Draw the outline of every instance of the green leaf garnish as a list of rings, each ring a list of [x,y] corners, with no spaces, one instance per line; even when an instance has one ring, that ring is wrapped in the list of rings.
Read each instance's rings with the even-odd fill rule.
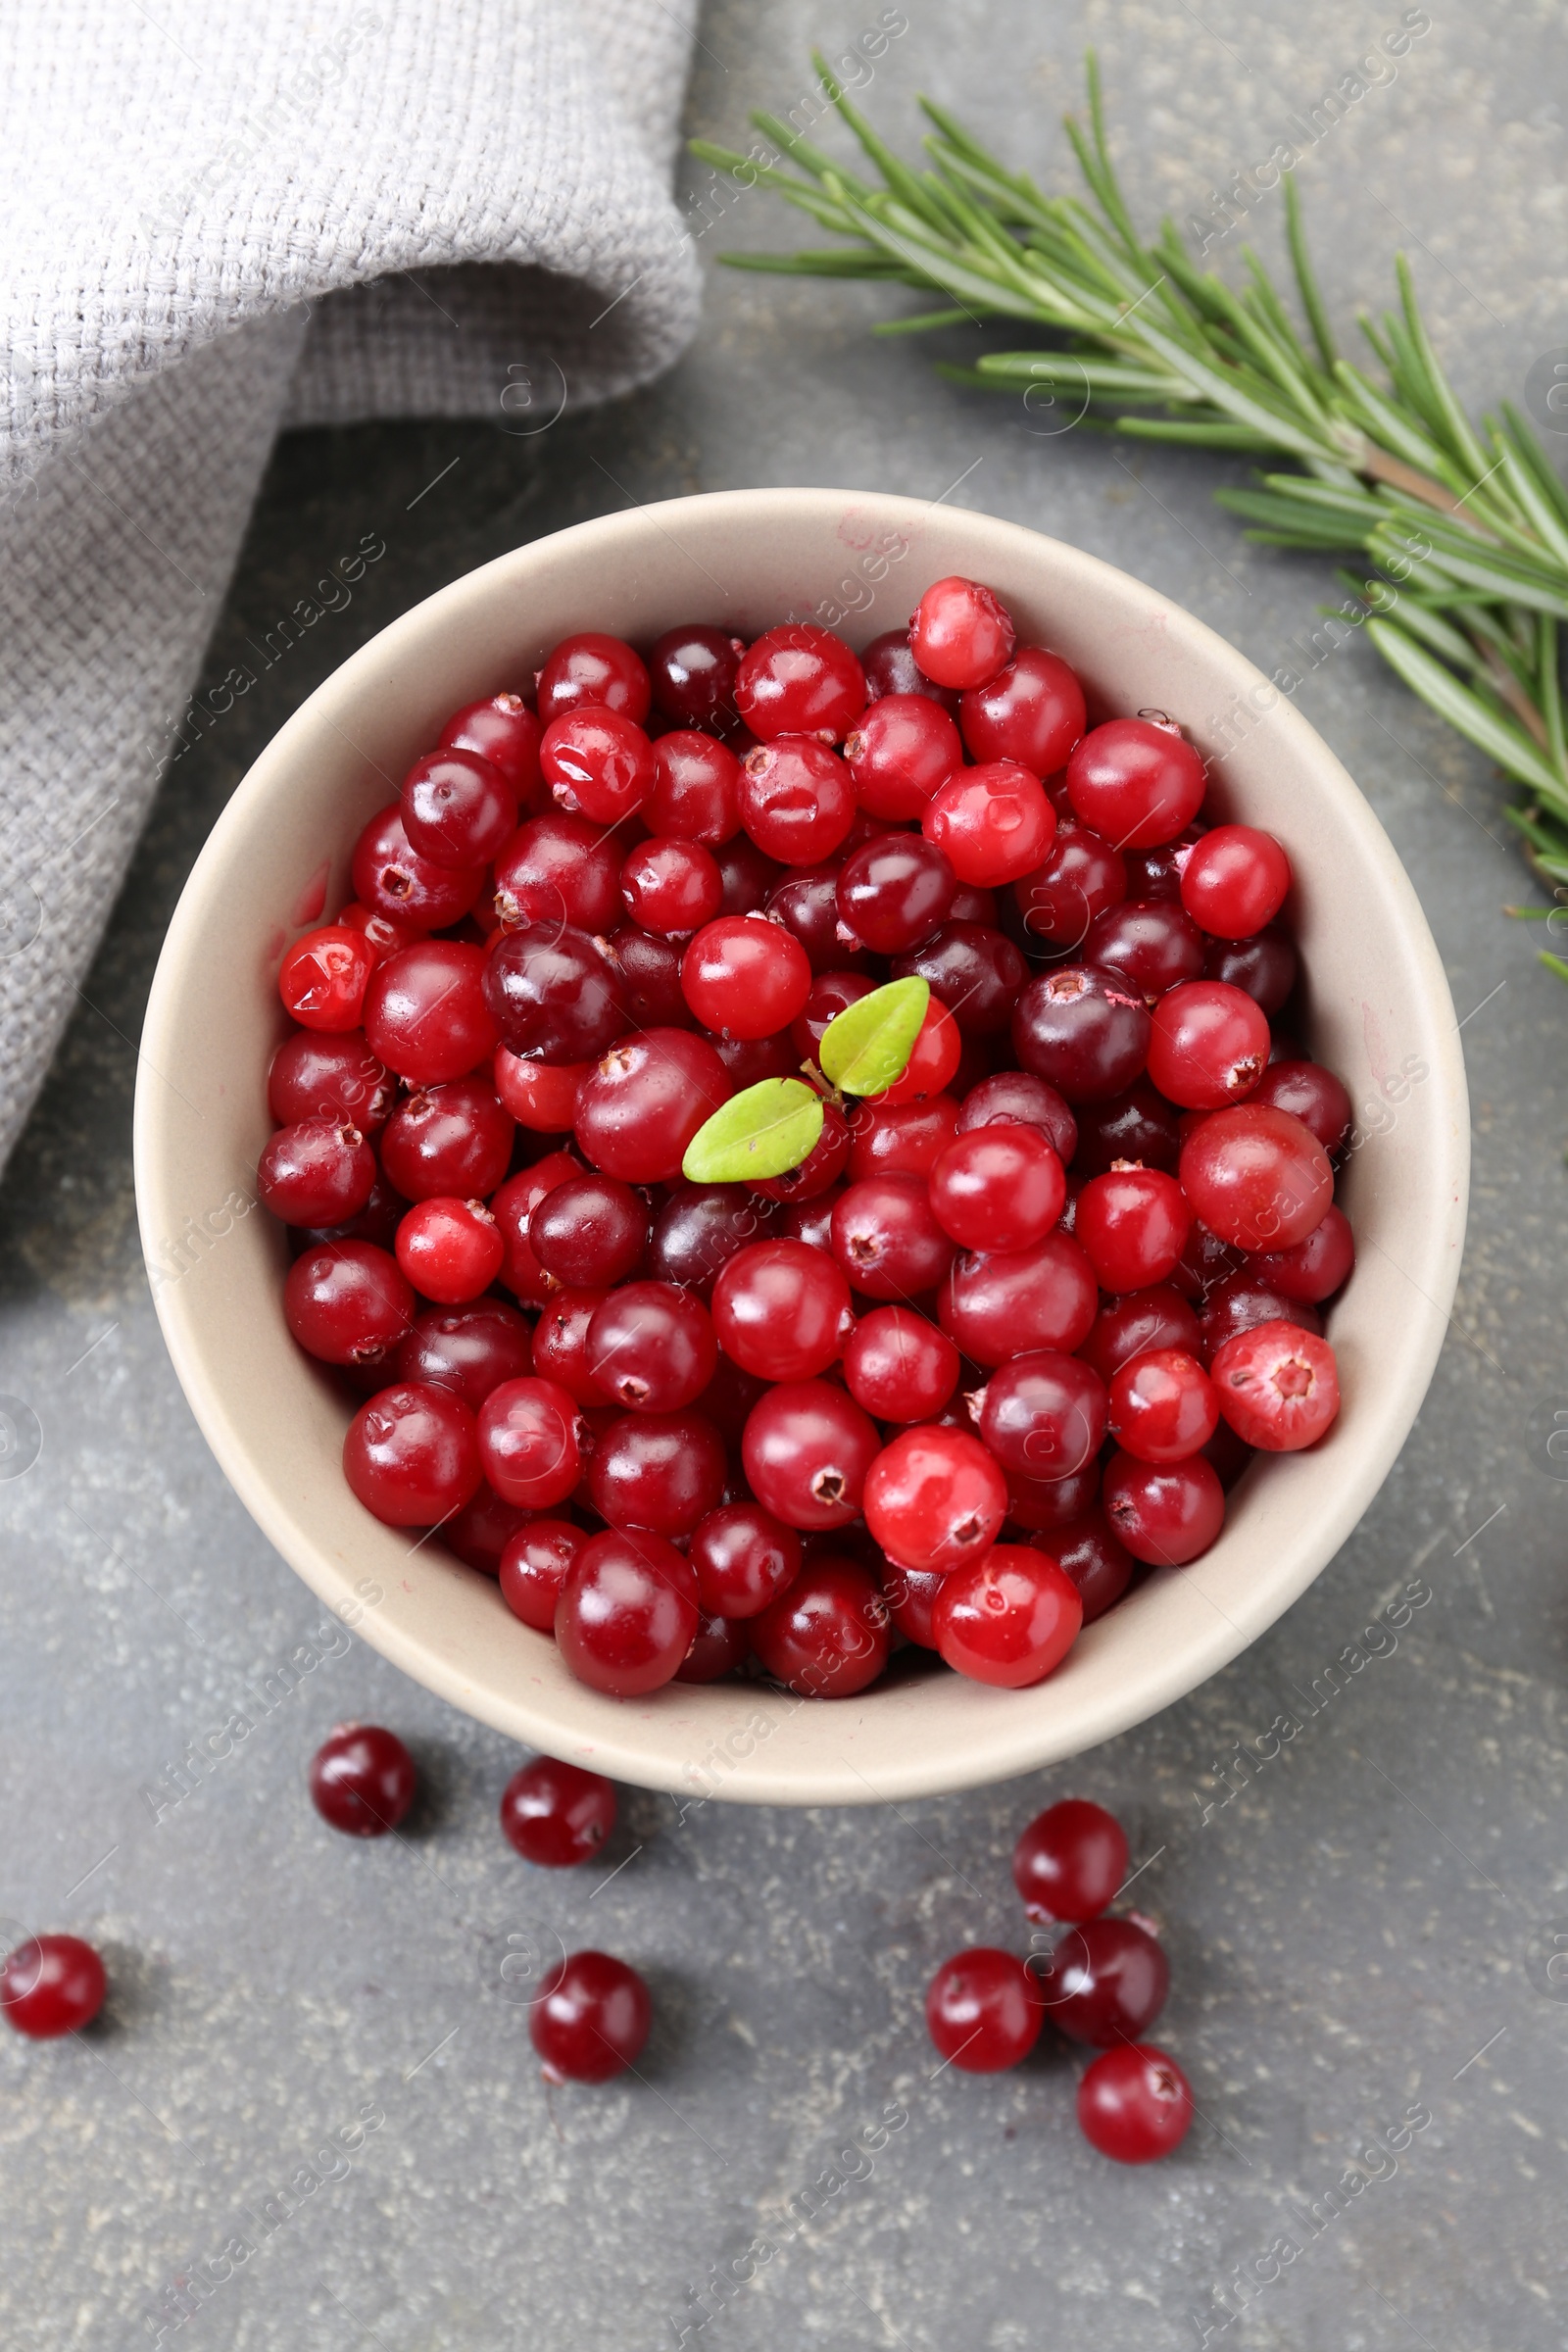
[[[704,1125],[688,1147],[682,1162],[682,1174],[692,1183],[760,1182],[775,1178],[803,1164],[815,1147],[823,1127],[823,1102],[814,1090],[798,1078],[774,1078],[761,1081],[730,1099]]]
[[[862,1097],[878,1094],[902,1075],[908,1063],[930,1001],[930,985],[920,977],[908,977],[884,985],[846,1008],[829,1023],[820,1041],[819,1061],[825,1078],[843,1090]]]

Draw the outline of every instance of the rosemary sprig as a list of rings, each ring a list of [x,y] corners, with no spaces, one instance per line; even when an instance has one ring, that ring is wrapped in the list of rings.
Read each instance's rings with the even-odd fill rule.
[[[1367,635],[1407,686],[1527,791],[1508,812],[1542,880],[1568,887],[1568,754],[1558,662],[1558,621],[1568,619],[1568,494],[1530,425],[1509,406],[1471,424],[1428,337],[1404,257],[1396,257],[1397,306],[1377,321],[1360,317],[1376,375],[1341,356],[1309,259],[1294,178],[1284,175],[1287,229],[1303,335],[1253,250],[1243,247],[1240,288],[1200,266],[1167,217],[1152,243],[1139,237],[1110,161],[1097,62],[1089,55],[1087,124],[1065,120],[1086,194],[1051,197],[987,151],[948,111],[923,98],[925,168],[901,162],[852,104],[819,55],[813,59],[825,90],[875,175],[862,178],[765,113],[752,118],[797,171],[697,140],[692,151],[744,185],[765,184],[844,244],[818,251],[724,254],[731,267],[801,275],[870,278],[937,294],[941,307],[880,323],[880,334],[1015,318],[1051,331],[1046,347],[982,355],[972,368],[941,368],[956,380],[1016,395],[1034,385],[1083,401],[1083,420],[1119,436],[1244,453],[1295,467],[1261,472],[1256,487],[1217,492],[1260,543],[1362,557],[1373,577],[1346,576]],[[1568,964],[1547,953],[1542,959],[1568,981]]]

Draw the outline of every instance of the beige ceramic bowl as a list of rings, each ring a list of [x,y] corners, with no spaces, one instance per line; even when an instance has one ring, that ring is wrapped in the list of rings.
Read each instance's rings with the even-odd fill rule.
[[[1297,710],[1235,650],[1152,589],[1074,549],[990,517],[892,497],[783,489],[701,496],[588,522],[506,556],[429,598],[351,658],[282,728],[234,794],[200,857],[171,925],[146,1017],[136,1109],[136,1171],[143,1237],[166,1339],[194,1413],[231,1483],[265,1533],[318,1595],[396,1664],[454,1704],[521,1741],[634,1783],[749,1802],[858,1803],[978,1785],[1072,1755],[1158,1711],[1237,1655],[1301,1593],[1356,1525],[1396,1456],[1430,1382],[1457,1279],[1466,1202],[1468,1113],[1460,1051],[1446,978],[1411,884],[1354,783]],[[1314,1451],[1255,1463],[1235,1491],[1222,1540],[1195,1566],[1155,1575],[1082,1637],[1062,1668],[1040,1688],[1006,1693],[935,1671],[837,1703],[801,1701],[759,1686],[671,1687],[636,1703],[597,1695],[568,1677],[551,1642],[512,1618],[492,1582],[368,1515],[343,1483],[339,1453],[350,1406],[291,1342],[279,1311],[285,1238],[265,1212],[246,1213],[269,1126],[264,1074],[284,1026],[273,980],[284,940],[347,898],[347,855],[358,832],[453,708],[524,680],[565,632],[597,626],[642,642],[694,615],[750,635],[784,617],[820,617],[859,644],[905,620],[928,582],[956,571],[993,584],[1028,640],[1053,646],[1082,674],[1102,714],[1154,707],[1176,715],[1214,763],[1217,803],[1282,837],[1298,876],[1292,910],[1311,982],[1310,1044],[1349,1084],[1364,1136],[1344,1181],[1360,1262],[1333,1322],[1345,1410]]]

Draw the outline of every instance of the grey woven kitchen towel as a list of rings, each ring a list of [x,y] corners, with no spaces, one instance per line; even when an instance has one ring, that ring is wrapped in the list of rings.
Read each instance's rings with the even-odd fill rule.
[[[223,598],[260,475],[279,426],[409,414],[506,416],[604,399],[652,375],[674,359],[695,324],[699,283],[669,186],[696,0],[272,0],[264,8],[238,0],[4,0],[1,6],[0,324],[8,368],[0,412],[0,1162],[25,1118],[101,932]]]

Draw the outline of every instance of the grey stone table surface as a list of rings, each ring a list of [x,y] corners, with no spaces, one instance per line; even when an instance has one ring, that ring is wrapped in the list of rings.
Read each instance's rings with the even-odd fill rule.
[[[1502,907],[1536,894],[1510,845],[1497,782],[1352,639],[1309,671],[1298,700],[1364,786],[1421,892],[1466,1026],[1477,1153],[1468,1254],[1448,1345],[1403,1457],[1352,1541],[1274,1631],[1186,1701],[1069,1767],[953,1799],[834,1814],[702,1808],[629,1791],[609,1878],[531,1874],[502,1845],[494,1814],[517,1753],[353,1642],[285,1689],[276,1673],[321,1613],[223,1486],[167,1364],[134,1236],[129,1125],[139,1016],[168,914],[208,827],[258,749],[332,665],[416,599],[512,545],[622,504],[751,482],[862,484],[969,504],[1074,540],[1158,585],[1273,669],[1312,628],[1328,567],[1248,547],[1209,492],[1241,466],[1113,445],[944,383],[917,346],[866,335],[890,297],[711,271],[700,341],[656,389],[529,439],[497,418],[300,436],[279,447],[207,667],[209,689],[368,532],[388,555],[174,764],[45,1094],[0,1193],[0,1387],[36,1412],[42,1452],[0,1490],[0,1744],[8,1792],[0,1913],[94,1937],[114,1979],[104,2023],[61,2046],[0,2034],[0,2337],[14,2348],[194,2346],[649,2352],[662,2343],[1010,2351],[1070,2341],[1117,2352],[1189,2345],[1541,2352],[1568,2341],[1562,2250],[1568,2008],[1551,1938],[1568,1933],[1562,1499],[1541,1434],[1568,1391],[1561,1299],[1566,997]],[[864,103],[903,140],[926,87],[1054,186],[1070,177],[1056,121],[1096,41],[1134,200],[1190,216],[1320,108],[1302,187],[1335,312],[1384,301],[1400,242],[1467,400],[1519,396],[1533,359],[1564,342],[1564,66],[1555,7],[1142,6],[905,1]],[[920,2014],[929,1970],[964,1940],[1024,1941],[1006,1872],[1014,1833],[1046,1799],[1074,1790],[1110,1802],[1126,1819],[1174,1968],[1161,2033],[1192,2077],[1202,2117],[1174,2162],[1121,2172],[1079,2139],[1062,2047],[998,2079],[935,2071]],[[620,1950],[649,1974],[659,2020],[642,2077],[624,2087],[546,2092],[501,1968],[506,1951],[554,1936]],[[719,0],[702,19],[687,124],[728,139],[759,103],[787,113],[809,93],[808,42],[843,50],[882,10]],[[410,1837],[349,1847],[309,1811],[303,1766],[331,1722],[355,1714],[396,1725],[416,1749],[426,1789]],[[1241,185],[1250,219],[1212,249],[1230,269],[1246,236],[1279,254],[1279,198]],[[799,241],[755,193],[702,246]],[[176,1787],[169,1768],[238,1713],[252,1733]],[[1401,21],[1412,36],[1392,79],[1357,63]],[[1366,1631],[1412,1579],[1427,1596],[1395,1637]],[[1300,1727],[1276,1757],[1255,1760],[1281,1715]]]

